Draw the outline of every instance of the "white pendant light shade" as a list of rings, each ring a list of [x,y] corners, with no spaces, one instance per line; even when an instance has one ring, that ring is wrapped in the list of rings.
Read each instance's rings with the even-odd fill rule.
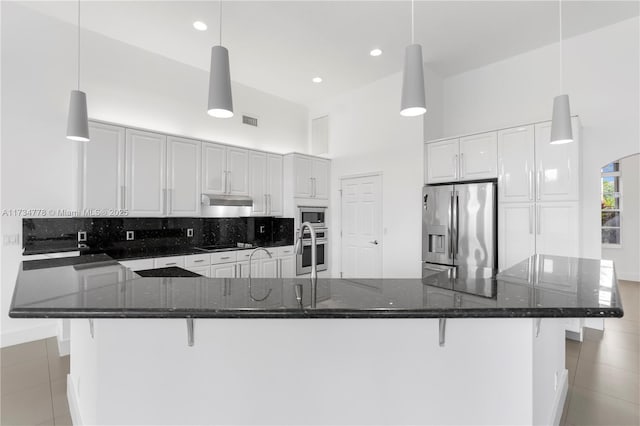
[[[569,98],[567,94],[559,95],[554,98],[553,107],[550,144],[561,144],[573,142]]]
[[[418,44],[412,44],[406,47],[403,75],[403,79],[401,103],[401,109],[400,114],[404,116],[417,116],[426,113],[425,90],[423,72],[422,47]]]
[[[70,96],[67,129],[67,139],[78,141],[90,141],[89,135],[88,120],[86,96],[84,92],[77,90],[72,90]]]
[[[218,45],[212,47],[211,56],[208,105],[208,114],[215,117],[222,118],[228,118],[233,116],[233,107],[228,50],[222,46]]]

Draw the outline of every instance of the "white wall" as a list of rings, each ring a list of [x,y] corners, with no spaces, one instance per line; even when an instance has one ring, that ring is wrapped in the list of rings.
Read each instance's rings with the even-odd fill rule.
[[[92,118],[188,136],[278,152],[307,152],[308,108],[238,84],[233,85],[235,117],[227,120],[211,118],[206,112],[208,73],[94,33],[82,31],[82,72],[81,89],[87,92],[89,114]],[[2,192],[1,209],[31,208],[44,209],[75,208],[75,168],[74,155],[77,143],[65,139],[69,92],[76,85],[76,27],[40,14],[15,2],[2,2]],[[30,330],[39,329],[45,334],[55,329],[47,321],[7,319],[7,313],[16,277],[21,248],[14,245],[2,248],[1,305],[2,345],[15,343]],[[2,234],[21,234],[21,218],[2,216]],[[241,125],[241,113],[256,114],[260,120],[260,128]]]
[[[640,153],[620,160],[622,203],[621,220],[622,232],[620,248],[602,248],[602,258],[614,260],[618,279],[640,281],[640,163]]]
[[[441,129],[437,111],[441,110],[441,81],[437,75],[425,67],[428,115],[424,120],[420,117],[408,118],[399,115],[402,74],[398,73],[336,98],[324,105],[319,105],[311,108],[311,117],[329,114],[329,155],[332,159],[331,172],[331,273],[338,277],[340,270],[340,192],[340,177],[369,172],[382,172],[382,200],[383,204],[382,225],[383,277],[419,277],[421,273],[421,194],[423,171],[422,157],[423,153],[422,143],[425,131],[434,137],[438,137]]]
[[[640,151],[640,17],[629,20],[566,40],[564,46],[565,89],[570,94],[572,113],[579,115],[583,126],[582,144],[583,160],[583,201],[582,250],[585,257],[600,258],[600,192],[599,188],[600,168],[608,162]],[[558,63],[558,43],[474,70],[444,79],[444,134],[448,136],[506,127],[529,122],[550,120],[552,100],[559,90]]]

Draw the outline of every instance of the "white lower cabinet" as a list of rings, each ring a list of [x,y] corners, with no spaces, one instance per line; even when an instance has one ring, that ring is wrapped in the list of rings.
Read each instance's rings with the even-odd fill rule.
[[[296,256],[286,256],[278,259],[280,263],[280,278],[294,278],[296,275]]]
[[[270,258],[264,258],[260,260],[260,278],[279,278],[279,269],[278,267],[279,263],[276,257]]]
[[[536,251],[535,224],[535,205],[532,203],[500,203],[498,211],[498,249],[499,269],[504,270],[533,255]]]
[[[209,277],[214,278],[235,278],[236,268],[236,264],[234,261],[233,263],[219,264],[211,265],[210,269],[210,273]]]
[[[241,261],[237,263],[236,278],[249,278],[249,261]],[[251,277],[260,277],[260,267],[259,263],[256,259],[251,266]]]

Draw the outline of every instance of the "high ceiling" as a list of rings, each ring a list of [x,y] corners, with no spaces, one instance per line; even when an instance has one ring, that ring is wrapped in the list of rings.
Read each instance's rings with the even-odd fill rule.
[[[410,43],[410,19],[411,3],[407,1],[250,1],[228,0],[223,2],[222,44],[230,50],[232,80],[307,106],[402,70],[404,47]],[[422,44],[425,63],[443,76],[452,75],[558,41],[558,1],[433,1],[415,0],[415,41]],[[82,2],[82,27],[109,37],[205,70],[209,67],[211,46],[218,43],[219,1],[86,1]],[[563,7],[565,37],[570,37],[637,16],[639,12],[639,1],[580,1],[564,0]],[[40,2],[26,1],[26,6],[67,22],[75,23],[77,2]],[[192,24],[196,19],[206,22],[210,28],[204,32],[195,31]],[[383,49],[380,57],[368,56],[374,46]],[[314,85],[310,79],[320,75],[324,81]]]

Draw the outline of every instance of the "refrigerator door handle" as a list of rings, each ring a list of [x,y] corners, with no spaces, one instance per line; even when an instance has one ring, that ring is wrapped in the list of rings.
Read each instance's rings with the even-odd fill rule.
[[[455,193],[455,244],[454,259],[457,257],[459,248],[459,196],[457,190]]]
[[[533,205],[530,205],[529,208],[529,233],[532,234],[533,234]]]
[[[454,238],[453,234],[454,230],[454,191],[451,191],[450,196],[450,211],[451,211],[449,227],[449,256],[452,260],[454,259],[453,244],[453,238]]]

